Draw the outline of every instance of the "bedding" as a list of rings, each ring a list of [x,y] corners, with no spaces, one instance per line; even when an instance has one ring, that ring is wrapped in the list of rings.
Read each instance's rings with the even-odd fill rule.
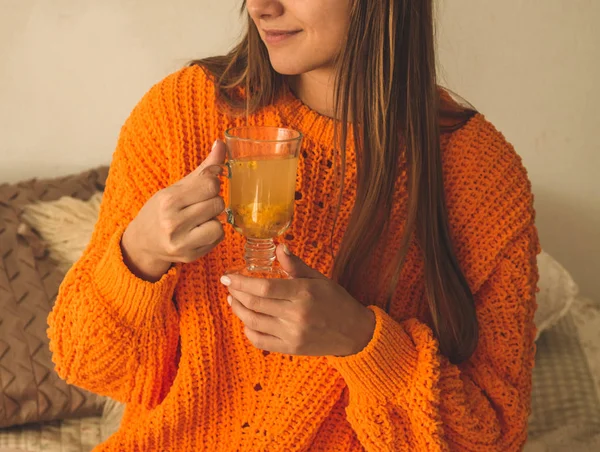
[[[34,425],[13,427],[0,431],[0,452],[13,451],[26,452],[88,452],[101,442],[102,418],[98,416],[66,420]]]
[[[45,246],[34,231],[21,221],[25,206],[38,202],[54,201],[64,196],[86,200],[103,187],[107,172],[106,167],[76,175],[48,180],[34,180],[13,184],[0,184],[0,427],[4,427],[97,414],[102,411],[103,399],[66,383],[55,373],[48,345],[46,320],[65,273],[49,257]]]
[[[533,376],[532,413],[529,424],[529,439],[525,452],[552,452],[556,451],[583,452],[600,451],[600,304],[592,300],[576,299],[569,313],[538,339],[537,346],[536,365]]]

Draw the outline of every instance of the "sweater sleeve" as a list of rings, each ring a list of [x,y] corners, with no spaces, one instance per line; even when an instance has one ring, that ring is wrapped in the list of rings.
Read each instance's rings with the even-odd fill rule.
[[[535,328],[533,322],[537,276],[536,257],[539,248],[535,226],[529,225],[503,251],[493,271],[475,295],[480,334],[477,350],[469,361],[458,366],[452,364],[440,354],[437,343],[430,328],[414,319],[397,322],[380,309],[371,306],[376,315],[376,331],[370,344],[360,354],[343,358],[330,357],[330,362],[342,375],[349,389],[348,419],[366,450],[370,452],[406,450],[432,451],[447,450],[474,451],[519,451],[527,438],[527,421],[530,410],[531,380],[535,349],[534,342]]]
[[[179,271],[175,266],[156,283],[146,282],[133,275],[123,261],[121,250],[121,237],[127,226],[150,197],[169,183],[167,140],[162,133],[163,105],[174,75],[152,88],[135,108],[122,129],[111,166],[97,224],[90,243],[79,261],[71,268],[62,284],[54,307],[48,319],[50,346],[58,374],[70,383],[123,402],[141,404],[149,408],[157,405],[167,393],[176,373],[176,355],[179,337],[178,314],[172,299]]]

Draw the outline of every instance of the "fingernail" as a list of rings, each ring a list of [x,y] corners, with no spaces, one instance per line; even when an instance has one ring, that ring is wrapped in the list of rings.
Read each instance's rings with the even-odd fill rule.
[[[216,148],[218,144],[219,140],[215,140],[212,146],[211,150],[214,151]]]
[[[222,276],[220,279],[220,281],[223,285],[227,286],[231,285],[231,280],[230,278],[226,276]]]
[[[283,250],[286,255],[291,256],[292,256],[292,254],[290,250],[286,244],[283,244]]]
[[[218,176],[222,174],[222,168],[219,166],[214,165],[206,168],[205,171],[208,172],[213,175]]]
[[[230,306],[232,305],[232,303],[233,299],[231,295],[228,295],[227,297],[227,301]]]

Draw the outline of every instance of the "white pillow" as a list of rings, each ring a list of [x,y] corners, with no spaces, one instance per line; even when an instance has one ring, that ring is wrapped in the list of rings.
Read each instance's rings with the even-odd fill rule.
[[[49,252],[50,257],[57,263],[60,268],[66,271],[78,260],[90,240],[95,225],[97,221],[102,197],[102,193],[98,192],[87,201],[83,201],[75,198],[66,196],[55,201],[34,203],[24,207],[23,218],[25,222],[38,231]]]
[[[537,260],[539,272],[539,276],[537,300],[538,307],[535,317],[535,323],[538,330],[536,339],[545,330],[556,324],[569,310],[578,294],[579,290],[577,285],[567,270],[546,252],[542,251]]]

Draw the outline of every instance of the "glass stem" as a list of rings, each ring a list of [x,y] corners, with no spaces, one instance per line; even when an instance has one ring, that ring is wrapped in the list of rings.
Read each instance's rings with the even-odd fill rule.
[[[259,239],[247,238],[245,246],[245,258],[247,269],[255,272],[270,271],[276,258],[276,246],[273,239]]]

